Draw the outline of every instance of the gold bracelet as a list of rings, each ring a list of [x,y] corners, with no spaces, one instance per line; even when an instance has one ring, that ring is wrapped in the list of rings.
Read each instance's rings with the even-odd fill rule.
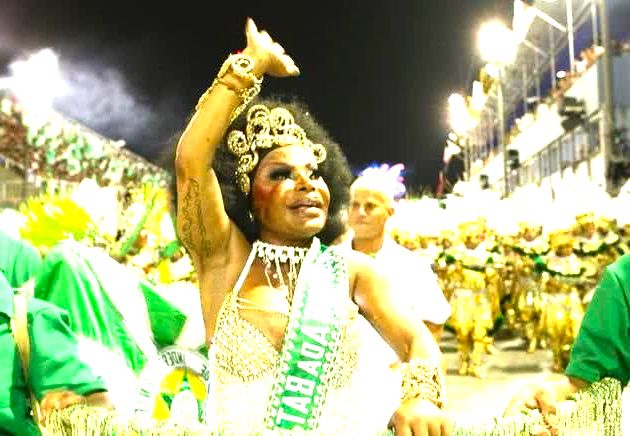
[[[412,399],[419,398],[433,402],[438,408],[445,409],[444,379],[441,371],[439,367],[429,361],[417,359],[414,359],[409,362],[403,363],[402,393],[401,398],[402,402]]]
[[[263,78],[257,78],[253,73],[255,62],[253,58],[244,54],[234,54],[229,56],[220,69],[217,77],[212,84],[201,96],[196,106],[196,110],[199,110],[207,100],[211,92],[217,84],[221,84],[237,94],[241,99],[241,103],[234,111],[231,116],[231,122],[238,116],[253,99],[260,92]],[[235,87],[224,80],[224,76],[228,74],[230,71],[238,78],[246,83],[251,84],[241,89]]]
[[[238,88],[232,83],[231,83],[223,78],[218,78],[214,80],[213,86],[217,85],[218,84],[222,85],[228,89],[229,90],[236,94],[240,97],[241,92],[243,88]]]

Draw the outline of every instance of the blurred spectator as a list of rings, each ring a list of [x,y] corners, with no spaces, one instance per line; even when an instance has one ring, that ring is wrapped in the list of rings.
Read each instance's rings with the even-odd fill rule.
[[[78,403],[104,407],[110,407],[110,402],[102,380],[94,375],[79,357],[76,338],[69,328],[67,314],[55,306],[37,299],[28,300],[25,320],[18,307],[14,305],[14,291],[1,273],[0,275],[0,353],[3,363],[0,367],[0,434],[27,436],[40,434],[38,427],[32,415],[39,416],[43,421],[54,409],[61,409]],[[28,334],[27,346],[28,364],[24,366],[22,357],[18,351],[17,340],[20,321],[25,321]],[[32,412],[30,398],[32,394],[39,403],[39,412]]]

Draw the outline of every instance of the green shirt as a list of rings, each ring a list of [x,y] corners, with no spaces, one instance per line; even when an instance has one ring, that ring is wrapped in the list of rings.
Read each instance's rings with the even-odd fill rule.
[[[578,378],[591,383],[606,377],[612,377],[619,380],[625,387],[630,379],[630,255],[624,255],[605,269],[595,292],[592,300],[587,309],[578,335],[573,345],[570,360],[565,372],[569,376]]]
[[[37,299],[30,299],[28,305],[28,320],[31,348],[29,384],[39,401],[47,392],[57,390],[70,390],[81,395],[105,390],[104,384],[100,378],[95,377],[91,371],[79,358],[77,340],[69,328],[67,313],[53,305]],[[10,327],[10,318],[14,315],[13,302],[13,291],[2,274],[0,276],[0,362],[0,434],[38,435],[39,431],[30,417],[29,395],[23,376],[20,358]]]
[[[0,268],[9,284],[15,288],[19,288],[26,282],[35,275],[41,263],[41,258],[36,248],[26,241],[14,237],[6,233],[0,229]]]

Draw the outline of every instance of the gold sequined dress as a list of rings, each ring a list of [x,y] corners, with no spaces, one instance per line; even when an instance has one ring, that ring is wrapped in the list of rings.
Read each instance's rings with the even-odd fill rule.
[[[242,316],[239,309],[239,290],[249,270],[252,260],[251,256],[232,292],[227,295],[218,314],[216,329],[209,355],[211,364],[210,393],[206,411],[206,421],[213,430],[232,435],[269,434],[306,434],[302,431],[294,433],[266,430],[263,425],[280,355],[266,336],[256,327]],[[307,434],[326,435],[374,435],[386,429],[389,419],[400,403],[400,376],[391,370],[384,359],[375,359],[374,352],[375,331],[358,313],[358,309],[346,293],[337,296],[337,304],[347,307],[347,316],[342,325],[343,332],[341,345],[336,364],[332,366],[332,381],[323,407],[319,428]]]

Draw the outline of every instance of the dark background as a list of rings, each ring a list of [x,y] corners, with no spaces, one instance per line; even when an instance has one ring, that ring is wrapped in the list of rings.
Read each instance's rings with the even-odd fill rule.
[[[153,161],[182,128],[199,95],[205,90],[228,53],[243,48],[245,41],[243,30],[246,17],[251,16],[261,29],[266,29],[292,55],[303,74],[297,79],[266,79],[262,93],[299,95],[343,147],[355,171],[373,162],[405,163],[407,170],[406,179],[412,190],[434,187],[442,162],[442,152],[447,132],[447,98],[451,92],[470,93],[470,85],[481,65],[476,50],[476,33],[483,20],[499,16],[508,25],[513,5],[512,0],[458,0],[280,1],[210,0],[203,2],[170,2],[161,6],[156,2],[111,2],[44,0],[2,0],[0,10],[0,73],[7,74],[7,63],[34,50],[49,47],[59,53],[62,71],[72,91],[59,99],[56,108],[109,138],[126,140],[130,149]]]

